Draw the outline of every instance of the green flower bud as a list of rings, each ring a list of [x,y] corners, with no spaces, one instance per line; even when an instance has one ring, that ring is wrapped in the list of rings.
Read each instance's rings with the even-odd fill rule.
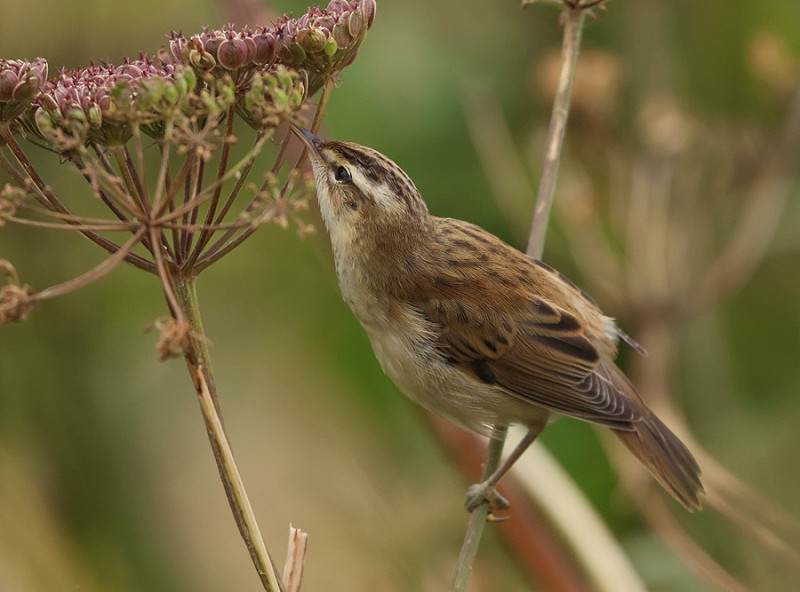
[[[337,51],[339,47],[337,42],[332,36],[327,42],[324,48],[324,52],[330,59],[334,56]]]
[[[103,117],[102,110],[99,105],[95,103],[91,105],[87,111],[87,118],[90,125],[95,128],[99,128],[103,122]]]
[[[51,115],[43,106],[36,109],[34,116],[34,121],[40,133],[45,136],[49,135],[54,130],[55,126]]]
[[[211,53],[206,51],[190,50],[188,56],[189,63],[195,68],[201,71],[208,71],[212,69],[216,66],[216,61]]]
[[[165,83],[163,89],[163,99],[165,103],[169,106],[173,106],[177,105],[181,95],[180,89],[178,84],[172,83]]]

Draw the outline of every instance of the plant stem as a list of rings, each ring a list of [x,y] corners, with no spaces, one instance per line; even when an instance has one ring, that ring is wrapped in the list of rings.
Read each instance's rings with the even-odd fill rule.
[[[585,11],[580,8],[567,10],[562,48],[561,69],[548,132],[545,155],[529,237],[527,253],[531,258],[541,258],[543,252],[550,212],[552,206],[559,164],[563,146],[570,106],[572,89],[580,47],[585,15]]]
[[[538,259],[542,256],[563,145],[571,100],[572,87],[577,64],[586,10],[578,5],[570,6],[565,3],[565,27],[562,45],[561,70],[547,137],[545,157],[531,227],[527,252],[528,256]],[[465,590],[474,558],[477,552],[489,510],[489,502],[485,501],[472,511],[465,537],[451,584],[451,591],[458,592]],[[508,426],[494,426],[489,446],[488,457],[482,476],[482,482],[500,466]]]
[[[214,456],[230,506],[241,535],[244,540],[263,586],[267,592],[283,592],[284,588],[261,534],[223,425],[213,372],[211,368],[207,340],[203,331],[196,291],[196,276],[178,276],[176,280],[176,291],[186,319],[191,326],[190,345],[186,350],[185,359],[198,396]]]
[[[126,258],[128,254],[143,238],[148,230],[144,227],[140,227],[135,233],[125,244],[109,257],[93,268],[81,275],[73,279],[51,287],[36,293],[34,298],[39,301],[60,296],[64,294],[72,292],[100,279],[108,275],[120,263]]]
[[[206,250],[205,254],[198,260],[194,267],[198,272],[204,269],[234,249],[247,239],[258,227],[254,225],[245,229],[238,235],[232,238],[235,234],[234,230],[228,231]],[[317,131],[321,123],[330,94],[333,88],[333,82],[330,78],[326,83],[319,101],[311,127],[312,134]],[[306,148],[304,147],[292,170],[300,170],[306,155]],[[284,145],[273,168],[273,173],[278,170],[287,141],[284,141]],[[258,193],[244,211],[249,212],[258,202]],[[266,181],[259,189],[259,194],[266,188]],[[291,136],[291,132],[287,132],[287,138]]]
[[[51,210],[75,219],[69,211],[46,184],[40,176],[19,145],[16,140],[6,127],[0,127],[0,136],[28,177],[36,190],[34,195],[39,203]],[[87,238],[112,254],[118,251],[120,246],[98,233],[80,228],[76,221],[76,229]],[[139,256],[129,252],[125,260],[144,270],[152,273],[156,270],[151,263]],[[12,176],[21,187],[27,186],[23,177],[0,152],[0,163]]]
[[[471,572],[473,561],[477,553],[489,512],[489,503],[487,499],[471,512],[467,530],[450,587],[452,592],[463,592],[466,588]],[[494,426],[488,448],[488,458],[481,477],[481,481],[487,479],[500,465],[503,447],[507,434],[508,426]]]

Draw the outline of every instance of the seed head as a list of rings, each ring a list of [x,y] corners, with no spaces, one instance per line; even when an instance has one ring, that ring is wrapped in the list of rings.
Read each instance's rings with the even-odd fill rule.
[[[147,129],[187,108],[186,101],[196,85],[196,77],[192,69],[140,56],[138,60],[127,60],[120,66],[91,64],[88,68],[73,70],[62,70],[54,81],[49,81],[34,102],[34,126],[46,141],[51,142],[58,151],[63,152],[91,141],[104,145],[121,145],[131,137],[131,123],[138,123]]]
[[[45,84],[48,74],[48,62],[42,58],[37,58],[32,62],[21,60],[14,60],[0,59],[0,121],[7,122],[13,120],[27,108],[34,97]]]

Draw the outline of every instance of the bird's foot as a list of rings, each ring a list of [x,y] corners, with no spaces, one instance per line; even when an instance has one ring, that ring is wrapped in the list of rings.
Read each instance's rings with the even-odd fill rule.
[[[468,486],[465,506],[467,511],[471,512],[484,502],[489,502],[490,512],[509,509],[510,505],[507,499],[497,492],[493,484],[486,482],[482,482]]]

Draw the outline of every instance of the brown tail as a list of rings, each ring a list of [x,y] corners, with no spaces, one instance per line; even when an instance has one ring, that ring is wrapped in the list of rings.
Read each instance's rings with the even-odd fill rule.
[[[611,430],[642,463],[659,482],[680,502],[690,511],[702,508],[698,494],[704,491],[700,478],[701,471],[695,459],[685,446],[654,414],[645,409],[645,416],[639,421],[631,424],[632,430]]]

